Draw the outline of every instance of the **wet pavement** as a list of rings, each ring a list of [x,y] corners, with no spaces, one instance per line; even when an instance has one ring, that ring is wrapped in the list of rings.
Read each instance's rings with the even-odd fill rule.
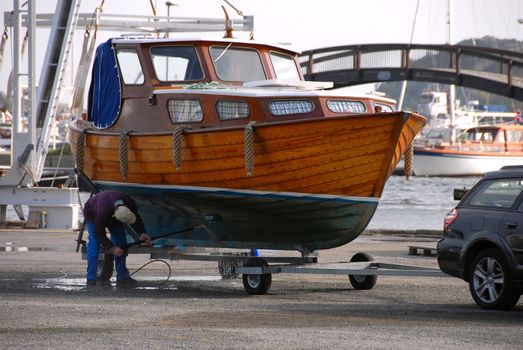
[[[250,296],[244,291],[242,280],[238,278],[221,280],[216,262],[178,261],[156,262],[149,264],[133,276],[140,284],[133,288],[118,288],[113,278],[110,285],[85,286],[85,262],[76,251],[76,233],[68,231],[44,230],[0,229],[0,300],[0,341],[4,349],[18,349],[50,348],[57,349],[132,349],[136,348],[165,349],[345,349],[349,348],[378,349],[444,348],[449,349],[521,349],[523,310],[522,300],[511,312],[484,311],[474,304],[465,282],[451,277],[379,277],[377,285],[371,290],[354,290],[345,276],[275,274],[268,295]],[[432,245],[438,237],[427,235],[375,235],[364,235],[348,245],[319,253],[320,262],[348,261],[354,252],[365,251],[373,255],[376,261],[430,267],[438,267],[434,257],[408,255],[408,245]],[[128,268],[133,272],[151,260],[142,254],[129,256]],[[266,256],[275,252],[261,251]]]

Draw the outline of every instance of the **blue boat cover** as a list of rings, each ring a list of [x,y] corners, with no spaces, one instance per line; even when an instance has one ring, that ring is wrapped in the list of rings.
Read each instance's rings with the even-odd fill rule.
[[[112,39],[110,39],[97,47],[92,72],[92,76],[88,101],[88,120],[93,122],[94,126],[101,128],[107,128],[114,124],[119,115],[121,106],[121,92],[120,79],[118,69],[116,62],[115,53],[112,43]]]

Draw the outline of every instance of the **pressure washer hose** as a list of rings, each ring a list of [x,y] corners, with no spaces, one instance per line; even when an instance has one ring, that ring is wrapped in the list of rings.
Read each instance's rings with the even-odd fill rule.
[[[172,271],[170,265],[164,260],[159,259],[156,259],[152,260],[143,265],[136,270],[134,272],[130,273],[128,277],[130,277],[132,276],[141,270],[148,265],[155,262],[161,262],[165,264],[168,268],[169,272],[168,271],[168,275],[165,281],[161,282],[158,286],[161,286],[169,281],[171,276]]]

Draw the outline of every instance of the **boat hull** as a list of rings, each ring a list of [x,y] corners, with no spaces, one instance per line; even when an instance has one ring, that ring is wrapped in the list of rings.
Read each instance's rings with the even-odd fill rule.
[[[387,179],[416,134],[425,123],[425,118],[415,114],[398,112],[376,115],[357,115],[255,124],[252,136],[252,169],[248,170],[248,144],[246,126],[226,128],[187,130],[181,136],[177,169],[173,154],[177,153],[176,138],[172,132],[152,134],[134,133],[123,136],[127,140],[122,149],[122,134],[71,127],[72,146],[76,156],[81,144],[83,171],[94,181],[106,189],[121,190],[136,199],[148,231],[154,238],[190,226],[196,229],[172,238],[175,244],[215,247],[315,250],[336,247],[351,241],[363,231],[373,215]],[[79,136],[85,134],[85,142]]]
[[[144,185],[109,182],[98,182],[102,188],[118,190],[127,193],[136,201],[148,232],[153,238],[189,228],[194,228],[154,242],[158,244],[210,247],[274,249],[283,250],[298,250],[303,252],[340,246],[353,240],[363,231],[372,217],[378,203],[377,198],[367,198],[332,196],[320,196],[297,193],[283,193],[212,188]]]
[[[523,165],[523,157],[513,156],[506,156],[487,154],[472,154],[452,152],[447,152],[435,150],[418,150],[414,149],[414,155],[413,170],[415,176],[481,176],[486,172],[499,170],[501,167],[511,165]]]

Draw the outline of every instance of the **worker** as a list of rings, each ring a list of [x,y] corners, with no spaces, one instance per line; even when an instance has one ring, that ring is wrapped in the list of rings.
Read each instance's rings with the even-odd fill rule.
[[[127,244],[124,224],[128,224],[132,226],[135,231],[140,234],[140,238],[145,244],[150,245],[150,238],[145,232],[145,228],[142,219],[138,213],[136,204],[132,198],[118,191],[108,190],[97,194],[89,199],[85,204],[83,212],[89,236],[89,241],[87,245],[87,285],[95,285],[97,282],[97,273],[99,249],[100,244],[104,250],[109,250],[114,257],[114,261],[116,269],[116,280],[117,286],[130,286],[134,285],[138,282],[129,276],[129,272],[126,266],[126,259],[127,255],[126,250]],[[99,280],[100,284],[108,283],[110,277],[105,280]],[[111,240],[106,235],[106,228],[110,231]]]

